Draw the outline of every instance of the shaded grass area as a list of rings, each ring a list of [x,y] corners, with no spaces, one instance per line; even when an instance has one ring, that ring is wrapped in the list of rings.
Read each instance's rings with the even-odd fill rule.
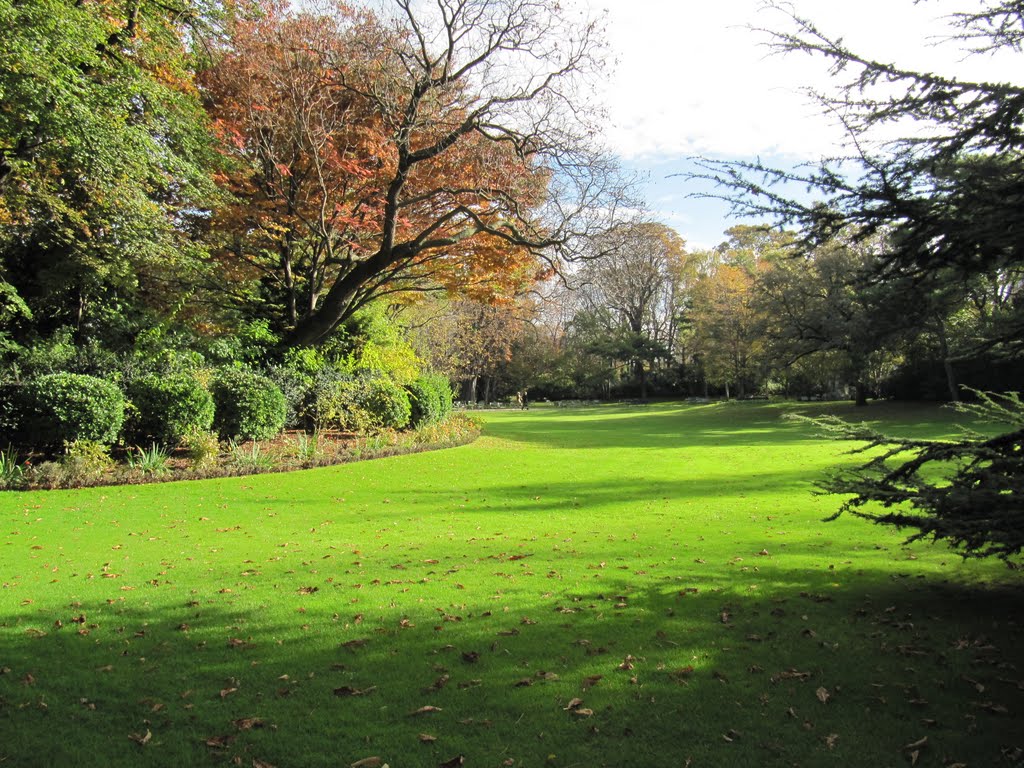
[[[902,546],[900,535],[854,520],[820,523],[836,503],[808,493],[819,473],[851,458],[780,416],[796,406],[733,404],[491,413],[482,440],[462,448],[303,472],[162,485],[0,495],[0,764],[337,766],[376,756],[393,766],[437,766],[463,757],[466,765],[564,766],[679,765],[1012,765],[1021,763],[1023,687],[1020,577],[997,563],[966,563],[942,546]],[[909,434],[951,435],[957,416],[935,409],[869,408],[868,418]]]

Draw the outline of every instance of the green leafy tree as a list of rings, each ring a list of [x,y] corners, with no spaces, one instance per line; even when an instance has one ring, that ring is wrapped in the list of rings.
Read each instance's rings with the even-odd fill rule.
[[[764,319],[764,332],[772,367],[790,366],[810,356],[830,356],[830,370],[839,378],[854,388],[856,405],[864,406],[873,381],[878,382],[892,358],[897,338],[914,323],[914,312],[920,310],[890,283],[878,284],[868,279],[880,249],[880,237],[858,240],[845,234],[813,249],[804,257],[780,259],[761,274],[756,289],[758,310]]]
[[[179,296],[178,280],[198,263],[204,216],[213,192],[208,169],[213,157],[202,108],[191,78],[189,41],[212,16],[212,10],[195,3],[167,5],[149,0],[84,3],[59,0],[0,0],[0,27],[5,31],[0,53],[0,270],[34,314],[34,327],[48,332],[64,324],[75,328],[80,337],[108,333],[116,324],[111,319],[146,304],[163,308]]]

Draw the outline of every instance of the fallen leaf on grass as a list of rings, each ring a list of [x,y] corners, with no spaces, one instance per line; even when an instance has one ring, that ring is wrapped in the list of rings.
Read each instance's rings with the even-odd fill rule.
[[[306,595],[313,594],[319,591],[319,587],[315,586],[304,586],[297,590],[298,594]]]
[[[722,735],[723,739],[727,742],[731,743],[737,740],[741,737],[741,733],[731,728],[728,732]]]
[[[581,717],[591,717],[594,713],[592,709],[588,708],[576,708],[570,711],[572,714]]]
[[[219,692],[219,697],[223,699],[239,690],[235,687],[231,687],[223,689]]]
[[[276,768],[274,765],[262,760],[253,757],[252,764],[252,768]]]
[[[824,737],[824,742],[829,750],[833,750],[839,738],[839,734],[832,733]]]
[[[785,680],[794,679],[804,681],[811,677],[811,673],[798,671],[792,668],[791,668],[782,672],[772,675],[770,679],[772,683],[776,683],[780,680]]]
[[[382,758],[378,756],[371,756],[355,762],[350,765],[350,768],[383,768],[384,762]]]
[[[227,749],[234,740],[235,742],[236,736],[232,735],[223,735],[208,738],[204,742],[205,746],[215,749]]]
[[[571,699],[563,709],[565,711],[570,711],[578,708],[584,703],[582,699],[577,697]]]
[[[989,701],[984,702],[972,702],[978,707],[991,714],[1007,715],[1010,712],[1006,706]]]
[[[830,693],[827,689],[823,687],[819,687],[815,692],[817,699],[823,704],[827,703],[831,697]]]
[[[132,741],[141,746],[144,746],[150,742],[152,738],[152,733],[148,728],[144,734],[135,733],[129,734],[128,738]]]
[[[371,686],[367,688],[363,689],[354,688],[349,686],[342,686],[333,690],[334,695],[340,697],[351,697],[364,696],[369,694],[376,690],[376,686]]]
[[[437,737],[433,735],[425,733],[420,733],[418,736],[418,740],[422,743],[426,744],[433,743],[437,741]]]
[[[449,674],[442,674],[432,685],[424,689],[424,693],[428,693],[432,691],[439,691],[447,685],[450,679]]]
[[[587,677],[583,679],[582,685],[583,689],[587,689],[592,687],[596,685],[603,677],[603,675],[592,675]]]
[[[266,723],[263,719],[255,717],[248,718],[240,718],[232,721],[232,723],[239,731],[250,730],[265,727]]]
[[[437,706],[429,705],[425,705],[410,713],[409,712],[409,716],[418,716],[426,714],[439,712],[443,710]]]
[[[902,747],[902,751],[910,751],[919,750],[927,746],[928,742],[928,737],[926,736],[918,740],[907,744]]]

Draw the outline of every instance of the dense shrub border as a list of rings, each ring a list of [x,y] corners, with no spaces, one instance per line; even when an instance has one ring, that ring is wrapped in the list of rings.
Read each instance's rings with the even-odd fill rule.
[[[145,471],[127,462],[112,462],[102,471],[81,472],[78,458],[71,462],[45,461],[37,465],[30,460],[20,461],[8,451],[0,451],[0,490],[32,490],[190,480],[292,471],[459,446],[473,442],[480,435],[481,423],[475,416],[454,412],[446,420],[419,429],[400,432],[391,430],[368,436],[356,437],[334,433],[287,433],[270,440],[220,444],[216,456],[205,455],[200,459],[190,459],[187,450],[173,455],[159,471]]]

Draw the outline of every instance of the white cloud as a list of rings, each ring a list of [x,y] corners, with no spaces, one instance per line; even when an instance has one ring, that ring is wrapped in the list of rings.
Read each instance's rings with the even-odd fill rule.
[[[752,31],[747,26],[779,28],[786,24],[785,14],[762,7],[760,0],[720,0],[714,3],[692,0],[576,0],[608,13],[607,37],[618,63],[604,90],[611,118],[606,137],[612,149],[626,159],[703,154],[731,157],[764,154],[810,159],[834,153],[843,133],[821,113],[801,89],[828,87],[829,79],[823,62],[800,55],[769,55],[765,34]],[[975,58],[963,61],[954,46],[930,47],[927,42],[948,29],[936,19],[963,4],[948,0],[917,4],[912,0],[863,0],[853,3],[830,0],[796,0],[796,12],[813,20],[824,33],[843,37],[851,48],[885,61],[961,75],[1007,71],[999,62]]]

